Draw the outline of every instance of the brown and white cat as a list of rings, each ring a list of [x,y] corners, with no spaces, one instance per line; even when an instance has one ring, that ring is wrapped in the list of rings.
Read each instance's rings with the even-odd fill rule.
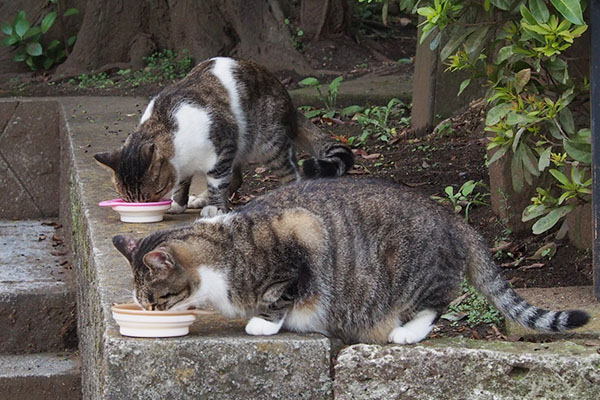
[[[252,62],[219,57],[199,64],[182,80],[166,88],[150,101],[136,130],[128,136],[124,145],[115,151],[95,154],[95,159],[113,170],[115,187],[119,195],[128,202],[141,202],[156,201],[171,194],[173,199],[172,212],[183,212],[186,207],[203,208],[201,216],[212,216],[226,210],[228,194],[236,190],[242,184],[242,168],[253,161],[263,163],[284,181],[299,179],[295,146],[299,145],[319,158],[304,161],[303,169],[306,177],[342,176],[353,164],[353,155],[349,148],[332,140],[326,140],[306,118],[296,110],[284,86],[264,68]],[[189,198],[190,179],[197,174],[205,174],[208,185],[208,198]]]
[[[134,278],[134,299],[147,310],[186,309],[209,304],[225,315],[250,318],[245,331],[253,335],[275,335],[282,326],[298,332],[317,332],[340,338],[346,342],[372,342],[415,343],[425,338],[442,312],[460,293],[460,286],[465,275],[504,315],[527,327],[546,332],[564,331],[584,325],[589,319],[584,311],[548,311],[532,306],[520,297],[501,276],[482,237],[461,220],[449,214],[438,205],[402,186],[373,180],[341,178],[300,181],[277,189],[228,214],[199,220],[191,226],[156,232],[140,240],[130,236],[114,236],[113,243],[131,264]]]

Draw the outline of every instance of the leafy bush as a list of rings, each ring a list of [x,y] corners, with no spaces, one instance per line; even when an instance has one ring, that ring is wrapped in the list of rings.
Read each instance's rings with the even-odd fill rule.
[[[13,58],[13,62],[24,62],[34,71],[38,70],[42,68],[47,70],[60,63],[67,57],[67,50],[73,46],[76,40],[76,36],[72,36],[66,39],[64,43],[55,39],[46,44],[42,44],[42,37],[53,25],[58,16],[57,11],[52,11],[45,15],[40,24],[33,26],[27,18],[25,11],[21,10],[17,14],[12,24],[5,22],[1,25],[0,29],[5,36],[2,42],[4,46],[13,48],[15,52]],[[78,14],[78,10],[74,8],[70,8],[62,14],[62,18]],[[57,0],[54,0],[50,2],[56,6]]]
[[[421,43],[431,36],[430,49],[436,49],[442,42],[442,31],[447,39],[440,51],[440,58],[446,61],[449,71],[466,71],[471,75],[460,84],[459,94],[473,82],[483,82],[488,88],[486,99],[489,105],[485,129],[495,135],[487,148],[496,149],[489,161],[490,165],[505,155],[510,156],[513,188],[520,193],[525,183],[534,185],[534,178],[549,175],[554,183],[551,187],[537,189],[538,195],[532,199],[532,205],[523,210],[522,220],[539,219],[532,230],[537,234],[549,230],[578,204],[590,201],[590,180],[583,178],[590,175],[591,146],[588,109],[581,106],[589,101],[589,83],[587,77],[576,79],[569,73],[569,62],[576,62],[576,56],[569,59],[563,53],[588,29],[582,16],[585,3],[578,0],[487,0],[476,2],[468,0],[401,0],[402,9],[416,12],[423,17]]]
[[[317,78],[312,77],[308,77],[299,82],[300,86],[314,87],[317,91],[319,99],[322,101],[325,107],[326,111],[325,115],[331,118],[335,115],[336,109],[337,97],[339,90],[339,86],[343,80],[343,76],[338,76],[328,84],[327,89],[327,93],[323,93],[321,88],[321,84]],[[320,113],[314,113],[314,115],[307,115],[309,118],[320,115]]]
[[[470,180],[466,182],[454,193],[454,186],[447,186],[444,191],[446,196],[445,197],[435,196],[431,196],[432,199],[444,204],[448,204],[452,205],[453,209],[456,214],[460,213],[464,208],[465,214],[465,219],[468,224],[469,220],[469,212],[471,207],[475,205],[488,205],[486,198],[489,197],[489,191],[486,185],[481,181],[476,181]],[[480,188],[484,190],[474,190]]]
[[[348,140],[350,145],[364,143],[369,136],[375,136],[380,140],[387,143],[392,137],[397,136],[397,132],[396,127],[391,125],[392,120],[399,121],[399,125],[408,126],[410,118],[408,116],[404,116],[406,112],[406,107],[398,98],[392,98],[386,106],[376,106],[366,109],[362,112],[357,113],[354,117],[362,127],[362,133],[360,137],[352,137]]]

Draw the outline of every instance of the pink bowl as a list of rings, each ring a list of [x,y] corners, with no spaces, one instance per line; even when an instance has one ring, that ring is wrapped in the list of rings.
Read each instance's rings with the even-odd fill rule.
[[[172,200],[163,200],[156,202],[126,202],[121,199],[113,199],[111,200],[103,201],[99,203],[99,206],[104,207],[110,207],[120,214],[120,219],[123,222],[138,223],[158,222],[163,220],[163,215],[170,207]]]

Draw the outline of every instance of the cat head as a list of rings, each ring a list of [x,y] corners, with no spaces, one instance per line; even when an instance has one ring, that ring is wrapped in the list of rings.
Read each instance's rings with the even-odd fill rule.
[[[177,306],[182,307],[199,286],[199,279],[192,269],[186,267],[174,249],[167,244],[159,242],[157,236],[153,235],[139,240],[129,235],[118,235],[113,238],[113,244],[128,260],[133,271],[135,295],[137,303],[146,310],[167,310]]]
[[[177,173],[169,159],[160,153],[159,149],[153,143],[140,143],[132,140],[127,142],[124,146],[114,151],[94,154],[94,158],[101,164],[110,168],[114,172],[113,180],[116,191],[122,199],[128,202],[154,202],[169,196],[177,181]]]

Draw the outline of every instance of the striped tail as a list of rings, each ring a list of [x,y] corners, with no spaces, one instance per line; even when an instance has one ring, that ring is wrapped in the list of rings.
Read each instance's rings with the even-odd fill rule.
[[[302,167],[304,173],[307,178],[336,177],[345,174],[354,164],[354,156],[350,149],[345,145],[338,143],[332,143],[323,150],[321,158],[314,158],[305,160]]]
[[[472,284],[488,298],[502,314],[514,321],[526,327],[543,332],[562,332],[585,325],[589,320],[589,316],[586,312],[578,310],[560,311],[550,311],[533,306],[526,301],[516,292],[501,275],[499,270],[493,261],[482,238],[472,232],[466,232],[469,251],[468,260],[468,274]]]
[[[302,166],[304,174],[307,178],[338,177],[344,174],[354,166],[354,156],[350,148],[341,143],[337,142],[317,127],[301,113],[297,111],[297,118],[298,134],[295,140],[298,147],[311,154],[315,158],[305,160]]]

